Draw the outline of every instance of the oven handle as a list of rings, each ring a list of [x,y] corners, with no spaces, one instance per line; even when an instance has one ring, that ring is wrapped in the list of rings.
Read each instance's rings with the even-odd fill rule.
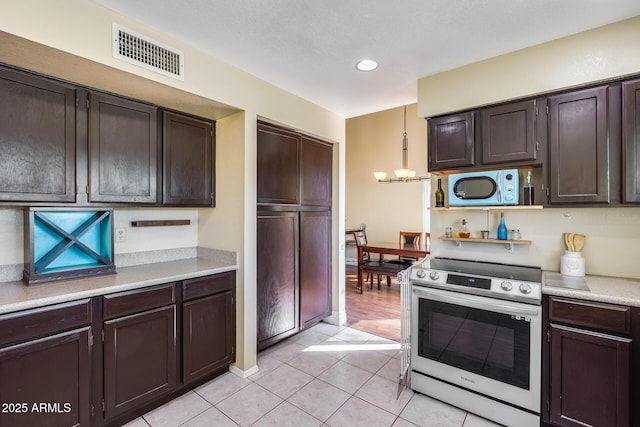
[[[492,302],[480,301],[476,299],[468,298],[446,294],[441,291],[434,290],[414,287],[412,291],[416,294],[435,301],[460,305],[490,311],[516,316],[528,315],[529,316],[539,316],[539,308],[520,308],[514,309],[514,307],[508,305]]]

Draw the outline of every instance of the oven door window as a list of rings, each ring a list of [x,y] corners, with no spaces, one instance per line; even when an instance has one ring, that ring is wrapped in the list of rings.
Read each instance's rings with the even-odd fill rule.
[[[525,389],[529,389],[530,333],[530,322],[504,314],[419,298],[418,355],[451,366]]]

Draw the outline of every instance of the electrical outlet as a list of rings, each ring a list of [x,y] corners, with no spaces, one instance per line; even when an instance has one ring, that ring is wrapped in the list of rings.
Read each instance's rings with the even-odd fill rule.
[[[117,242],[121,242],[125,241],[125,228],[116,228],[115,231],[115,241]]]

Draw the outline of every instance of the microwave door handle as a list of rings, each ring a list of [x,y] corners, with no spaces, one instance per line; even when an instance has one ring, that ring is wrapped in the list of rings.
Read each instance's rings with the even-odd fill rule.
[[[413,292],[422,297],[440,302],[453,304],[495,312],[516,316],[521,316],[526,315],[534,317],[539,315],[539,312],[537,308],[533,308],[529,309],[525,308],[515,308],[511,306],[494,302],[488,302],[473,300],[459,296],[444,294],[438,292],[425,289],[419,289],[413,288]]]
[[[502,201],[501,195],[502,181],[502,173],[500,172],[498,172],[497,179],[497,201],[500,202]]]

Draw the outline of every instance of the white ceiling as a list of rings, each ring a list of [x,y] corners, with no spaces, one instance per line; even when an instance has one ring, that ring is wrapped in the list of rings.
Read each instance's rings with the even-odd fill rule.
[[[417,79],[495,56],[640,15],[640,0],[294,0],[93,0],[98,3],[204,51],[219,59],[347,118],[417,102]],[[377,70],[364,73],[356,70],[355,63],[364,58],[377,59],[381,65]],[[188,79],[188,57],[185,73]]]

